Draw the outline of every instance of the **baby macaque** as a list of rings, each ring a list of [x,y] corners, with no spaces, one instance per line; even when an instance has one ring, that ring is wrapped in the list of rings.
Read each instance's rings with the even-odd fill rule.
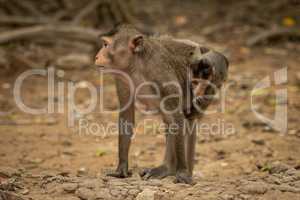
[[[182,67],[187,67],[191,70],[190,83],[192,89],[193,99],[193,103],[202,107],[207,104],[204,103],[206,95],[212,95],[215,90],[219,89],[227,78],[228,62],[226,58],[221,54],[215,51],[209,49],[193,41],[185,39],[176,39],[169,36],[161,36],[157,38],[164,44],[164,46],[175,55],[180,56],[188,60],[188,64]],[[200,112],[205,111],[205,107],[204,110],[200,110]]]

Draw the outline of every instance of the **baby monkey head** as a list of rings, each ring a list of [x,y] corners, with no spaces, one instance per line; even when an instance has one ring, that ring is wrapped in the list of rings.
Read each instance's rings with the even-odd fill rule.
[[[134,56],[142,51],[143,47],[144,37],[145,36],[133,27],[128,25],[124,25],[117,27],[113,30],[101,36],[102,47],[97,54],[95,60],[95,64],[102,67],[106,68],[121,69],[125,70],[129,68],[134,59]]]

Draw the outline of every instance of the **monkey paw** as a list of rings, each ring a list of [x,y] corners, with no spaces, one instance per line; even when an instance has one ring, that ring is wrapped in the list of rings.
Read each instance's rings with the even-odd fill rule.
[[[128,169],[127,165],[119,165],[119,166],[116,171],[112,173],[108,173],[107,176],[109,176],[119,178],[126,178],[131,176],[132,174],[132,172],[128,171]]]
[[[151,178],[162,179],[168,176],[172,175],[172,174],[169,169],[165,166],[163,165],[155,168],[149,169],[147,169],[143,170],[140,174],[141,177],[145,180],[147,180]]]
[[[183,171],[178,171],[176,174],[176,178],[174,182],[175,183],[183,183],[192,185],[193,184],[193,180],[191,174],[189,172]]]

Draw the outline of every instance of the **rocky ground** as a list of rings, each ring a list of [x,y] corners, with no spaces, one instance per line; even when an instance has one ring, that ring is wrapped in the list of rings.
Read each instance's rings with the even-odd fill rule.
[[[300,199],[300,171],[292,167],[278,162],[268,165],[268,168],[247,175],[231,177],[225,179],[196,177],[196,184],[192,186],[183,184],[173,184],[171,177],[163,180],[154,180],[144,181],[135,173],[132,178],[125,179],[116,179],[107,177],[102,175],[96,176],[90,176],[83,174],[76,176],[63,172],[56,173],[47,171],[41,174],[34,174],[24,170],[18,170],[3,167],[0,169],[1,181],[1,190],[0,196],[3,200],[10,199],[17,199],[26,198],[30,193],[30,199],[78,200],[123,199],[129,200],[133,199],[142,200],[172,200],[170,199],[187,200],[199,199],[208,200],[228,200],[235,199],[239,200],[262,199],[270,199],[274,200],[289,199]],[[12,196],[12,192],[19,194]]]

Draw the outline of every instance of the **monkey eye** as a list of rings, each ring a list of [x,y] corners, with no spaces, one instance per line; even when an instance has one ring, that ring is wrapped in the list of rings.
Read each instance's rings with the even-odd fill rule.
[[[108,43],[104,41],[103,42],[103,47],[106,48],[108,47]]]
[[[102,46],[105,48],[107,48],[109,44],[106,40],[102,40]]]
[[[193,56],[194,54],[194,52],[190,52],[190,56]]]

